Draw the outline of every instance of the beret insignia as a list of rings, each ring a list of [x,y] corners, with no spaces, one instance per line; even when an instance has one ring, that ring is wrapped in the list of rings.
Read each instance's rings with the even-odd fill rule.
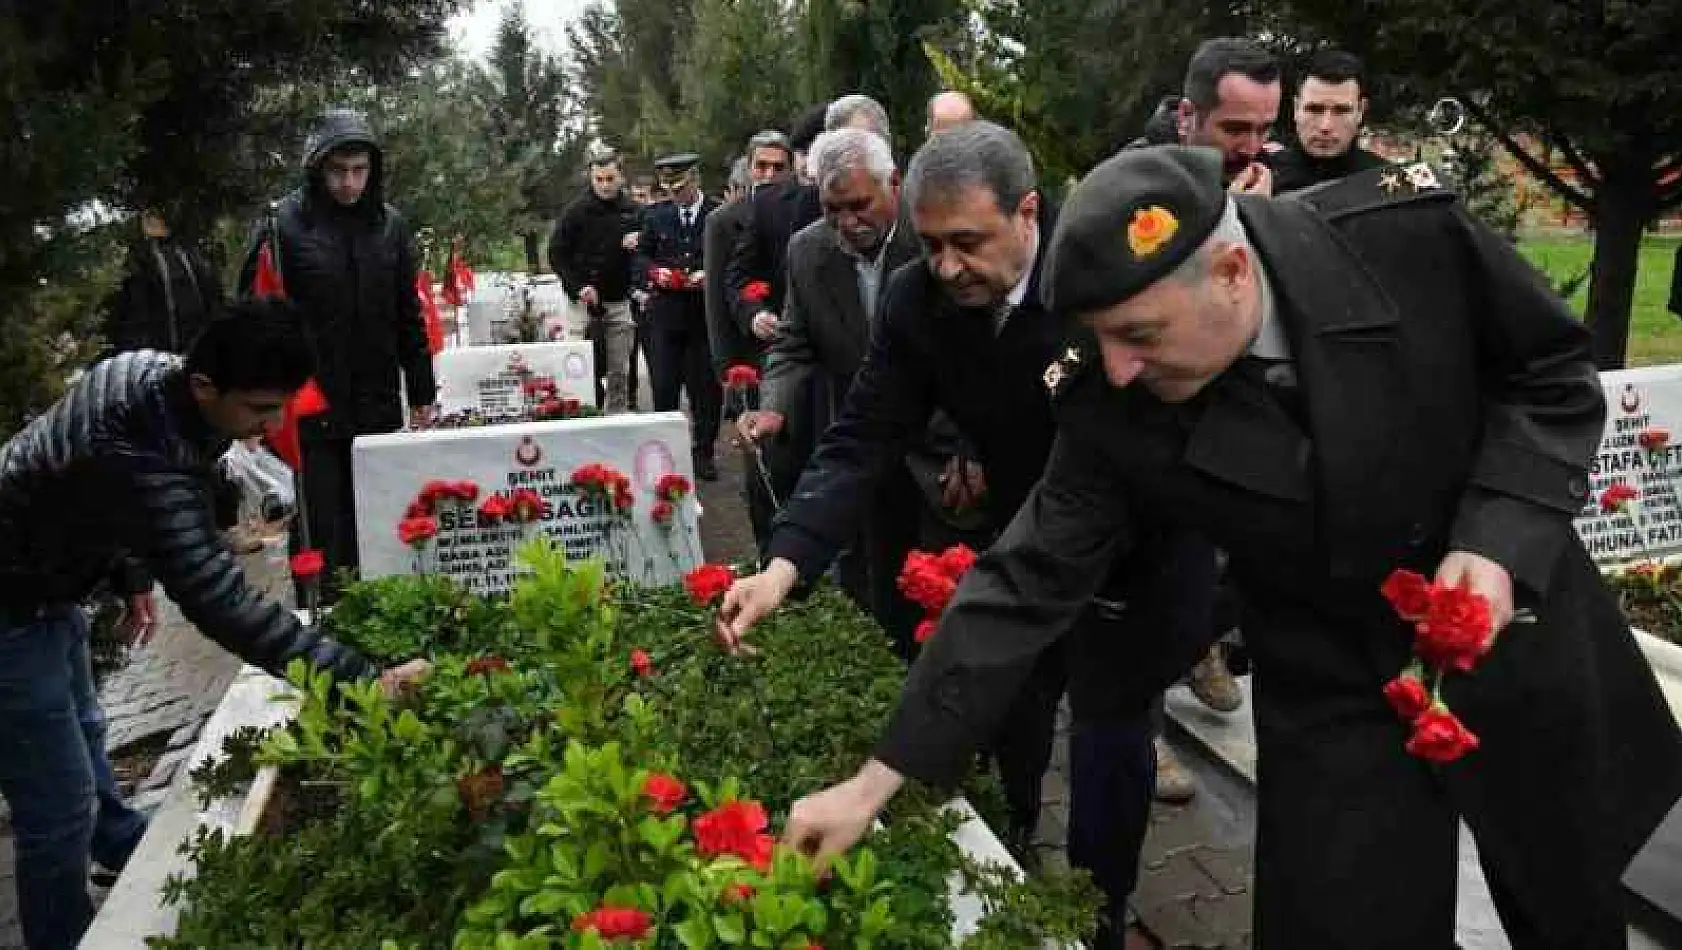
[[[1179,228],[1179,221],[1170,210],[1158,205],[1136,209],[1127,229],[1127,239],[1129,247],[1136,259],[1142,260],[1155,254],[1174,237]]]

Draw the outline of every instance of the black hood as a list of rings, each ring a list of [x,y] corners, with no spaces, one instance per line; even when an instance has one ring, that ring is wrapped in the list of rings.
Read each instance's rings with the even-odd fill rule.
[[[308,196],[330,207],[333,200],[326,192],[321,169],[322,162],[330,152],[343,146],[355,144],[367,146],[372,154],[369,182],[356,208],[378,213],[383,209],[385,202],[383,190],[383,152],[366,115],[355,110],[339,108],[326,111],[305,141],[303,162]]]

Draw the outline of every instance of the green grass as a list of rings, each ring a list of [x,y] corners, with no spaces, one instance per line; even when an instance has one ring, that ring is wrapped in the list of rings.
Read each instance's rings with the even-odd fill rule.
[[[1631,336],[1628,361],[1631,366],[1682,362],[1682,320],[1666,310],[1676,248],[1682,236],[1669,235],[1661,237],[1648,236],[1642,244],[1631,322]],[[1519,251],[1533,264],[1545,272],[1556,286],[1588,270],[1592,254],[1592,238],[1584,236],[1539,236],[1520,241]],[[1587,303],[1587,280],[1569,301],[1579,316]]]

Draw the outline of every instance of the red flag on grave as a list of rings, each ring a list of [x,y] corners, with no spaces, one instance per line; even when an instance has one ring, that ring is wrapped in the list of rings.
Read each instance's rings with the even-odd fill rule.
[[[327,400],[315,380],[311,378],[287,401],[280,429],[269,435],[267,440],[276,455],[296,471],[302,468],[301,448],[298,427],[299,420],[326,412],[328,408]],[[259,299],[285,299],[287,295],[281,273],[277,266],[272,245],[266,238],[259,248],[251,289],[252,295]]]

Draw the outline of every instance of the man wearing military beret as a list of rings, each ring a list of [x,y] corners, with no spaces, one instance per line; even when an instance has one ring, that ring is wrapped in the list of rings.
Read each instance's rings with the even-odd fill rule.
[[[1079,314],[1095,334],[1095,349],[1066,356],[1047,375],[1061,393],[1057,443],[1042,481],[1004,535],[967,576],[909,682],[876,757],[853,778],[794,805],[786,834],[800,847],[830,853],[852,844],[906,776],[942,782],[958,775],[1037,657],[1069,629],[1118,553],[1135,549],[1142,515],[1168,515],[1224,547],[1247,605],[1246,633],[1254,659],[1259,778],[1255,945],[1266,950],[1413,950],[1454,945],[1458,821],[1470,826],[1510,942],[1518,950],[1609,950],[1626,946],[1619,875],[1682,793],[1682,738],[1619,609],[1571,526],[1587,497],[1587,467],[1601,436],[1605,408],[1584,328],[1506,242],[1473,220],[1425,166],[1367,171],[1291,201],[1226,195],[1215,152],[1170,146],[1119,153],[1092,172],[1071,195],[1049,247],[1044,284],[1051,307]],[[1494,637],[1471,674],[1445,675],[1439,698],[1481,742],[1428,760],[1419,708],[1388,703],[1383,687],[1410,663],[1417,631],[1386,602],[1380,587],[1400,567],[1487,599]]]
[[[655,411],[678,411],[682,391],[688,392],[695,477],[710,482],[718,477],[713,451],[720,424],[723,397],[720,379],[714,372],[705,309],[704,233],[707,220],[719,203],[701,193],[697,168],[700,157],[692,152],[662,157],[655,162],[658,180],[672,197],[647,209],[632,278],[649,294],[649,355]]]

